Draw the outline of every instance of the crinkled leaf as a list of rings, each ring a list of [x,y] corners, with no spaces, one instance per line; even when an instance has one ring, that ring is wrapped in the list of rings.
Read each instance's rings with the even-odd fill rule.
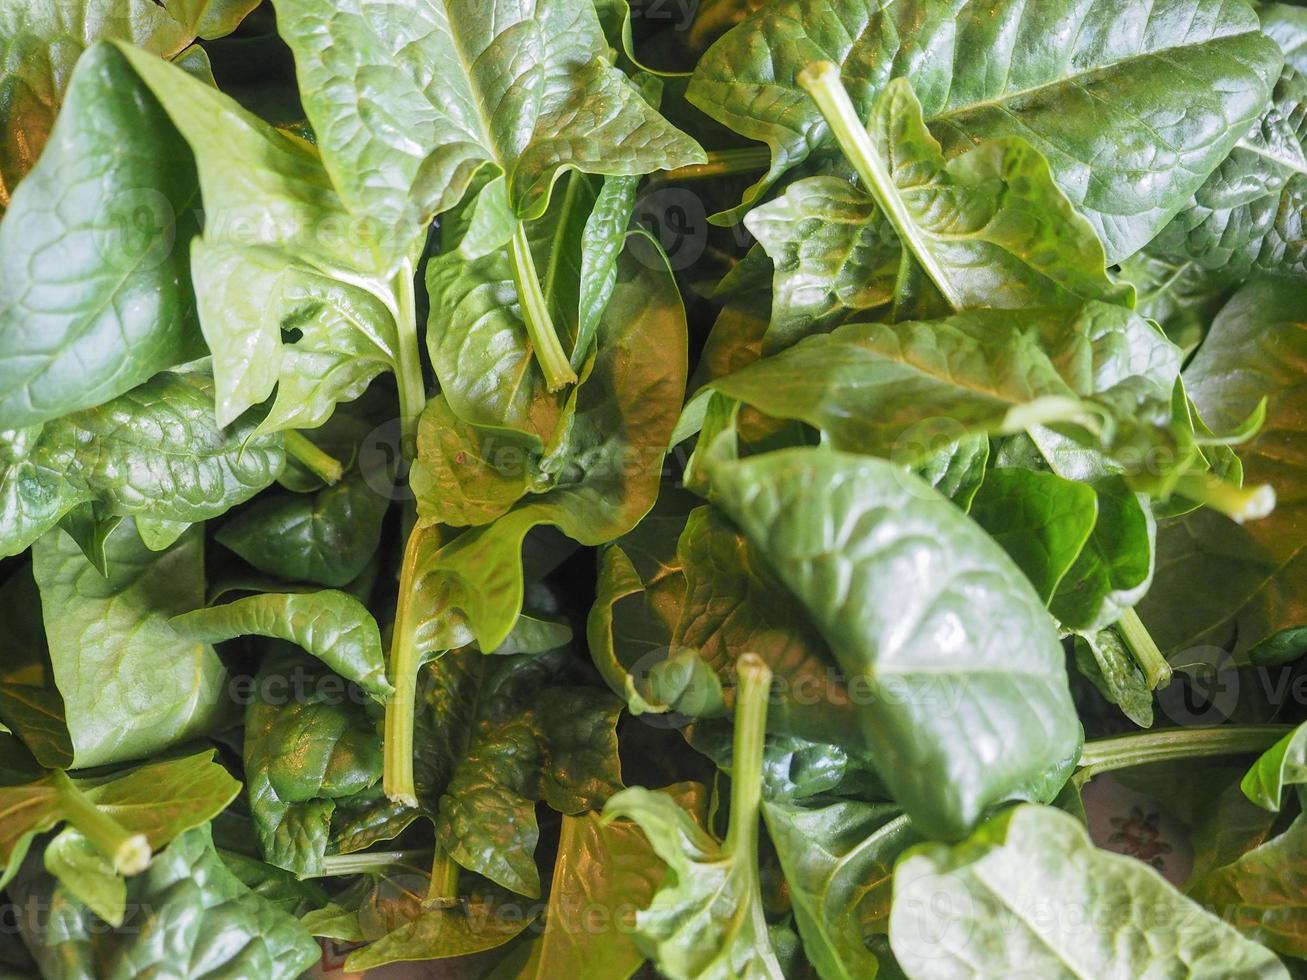
[[[1229,863],[1208,872],[1189,885],[1188,894],[1252,940],[1289,957],[1301,957],[1307,953],[1307,864],[1303,857],[1307,843],[1307,817],[1299,815],[1284,832],[1247,851]]]
[[[381,746],[375,728],[359,704],[347,697],[344,682],[316,662],[297,653],[279,652],[265,657],[254,682],[254,698],[245,713],[244,763],[249,804],[264,857],[269,864],[304,875],[318,872],[330,841],[331,821],[336,801],[364,792],[381,777]]]
[[[186,832],[155,858],[148,870],[129,881],[126,902],[136,911],[123,930],[110,930],[47,875],[26,873],[13,889],[23,934],[44,973],[76,980],[124,980],[150,974],[256,976],[273,980],[294,980],[321,957],[321,949],[299,922],[252,892],[226,869],[213,847],[210,829],[202,827]]]
[[[872,696],[859,706],[861,724],[881,776],[922,832],[953,839],[967,832],[991,804],[1037,790],[1048,771],[1068,766],[1079,750],[1079,727],[1067,687],[1063,653],[1038,596],[1004,551],[935,490],[888,462],[818,450],[789,450],[743,461],[717,464],[710,472],[714,500],[742,529],[808,610],[850,683],[864,684]],[[978,724],[988,732],[982,741],[966,735]]]
[[[698,145],[665,122],[607,58],[607,45],[590,0],[532,0],[524,4],[470,0],[417,0],[401,7],[379,8],[359,0],[347,0],[327,8],[310,0],[278,0],[279,28],[294,52],[303,100],[333,180],[352,210],[409,234],[458,202],[483,166],[504,177],[508,205],[517,217],[535,217],[545,210],[552,184],[566,168],[599,174],[640,174],[702,160]]]
[[[812,177],[792,183],[779,198],[751,211],[745,223],[767,250],[776,265],[772,322],[763,343],[775,351],[811,331],[854,314],[894,304],[907,261],[926,268],[945,309],[1080,306],[1085,300],[1125,301],[1130,292],[1108,279],[1102,247],[1091,225],[1077,213],[1054,183],[1043,155],[1022,139],[989,140],[948,161],[922,119],[920,105],[906,78],[891,81],[872,107],[868,129],[872,147],[889,172],[893,187],[885,188],[910,225],[901,228],[880,206],[869,188],[855,186],[840,177]]]
[[[1122,428],[1120,439],[1154,439],[1168,446],[1171,390],[1179,364],[1179,352],[1153,326],[1124,308],[1093,302],[1076,311],[972,311],[928,323],[848,324],[829,334],[809,337],[793,347],[711,382],[714,389],[777,417],[799,419],[826,432],[835,447],[888,456],[911,465],[929,453],[930,442],[919,439],[920,427],[945,419],[955,439],[961,435],[1018,432],[1036,424],[1062,423],[1109,444],[1119,440],[1112,430]]]
[[[906,77],[921,99],[927,124],[950,158],[984,140],[1016,134],[1046,157],[1057,183],[1103,238],[1109,262],[1130,256],[1163,227],[1244,134],[1264,105],[1282,58],[1247,6],[1216,0],[1089,0],[1073,8],[1059,2],[1030,5],[1020,0],[924,0],[909,5],[872,0],[785,0],[765,5],[720,39],[698,62],[687,95],[692,103],[740,134],[770,145],[772,168],[746,196],[747,202],[816,152],[833,146],[833,136],[813,102],[797,83],[798,73],[815,60],[835,60],[861,118],[893,77]]]
[[[1208,272],[1208,277],[1228,287],[1253,273],[1270,273],[1301,278],[1307,269],[1303,214],[1307,209],[1307,76],[1292,68],[1285,69],[1264,112],[1223,163],[1206,180],[1183,211],[1148,245],[1148,253],[1179,261],[1190,260]]]
[[[194,311],[187,244],[197,230],[198,185],[189,150],[118,49],[103,44],[86,53],[73,74],[67,103],[37,164],[10,200],[3,187],[18,176],[10,168],[25,168],[45,137],[40,110],[20,126],[6,127],[0,157],[0,193],[9,207],[0,235],[0,429],[29,426],[111,400],[163,370],[203,354]],[[24,33],[53,27],[61,19],[49,1],[37,2],[34,20],[13,35],[2,22],[22,17],[31,5],[8,0],[0,8],[0,33],[9,56],[26,60],[5,101],[6,114],[41,96],[22,82],[21,74],[41,75],[43,66],[54,76],[37,84],[54,86],[64,70],[70,50]],[[105,2],[69,5],[68,31],[120,33],[135,21],[142,42],[152,33],[167,30],[166,21],[147,0],[130,0],[128,13],[110,14]]]
[[[966,841],[955,846],[924,844],[910,850],[897,865],[889,936],[896,956],[908,975],[923,980],[956,976],[961,971],[996,976],[1026,971],[1051,978],[1166,975],[1285,978],[1288,974],[1272,952],[1239,936],[1233,928],[1180,894],[1152,868],[1134,858],[1095,849],[1085,829],[1072,817],[1050,807],[1019,805],[990,820]]]
[[[96,502],[103,512],[195,523],[217,516],[271,484],[285,464],[280,438],[253,436],[253,424],[247,420],[223,430],[213,422],[212,383],[204,375],[164,373],[101,407],[81,411],[37,427],[0,432],[0,554],[15,554],[24,549],[79,503]]]
[[[354,471],[334,485],[305,494],[283,492],[267,494],[241,510],[218,530],[216,539],[260,571],[291,581],[306,581],[339,588],[356,579],[378,547],[389,497],[375,489],[364,475]]]

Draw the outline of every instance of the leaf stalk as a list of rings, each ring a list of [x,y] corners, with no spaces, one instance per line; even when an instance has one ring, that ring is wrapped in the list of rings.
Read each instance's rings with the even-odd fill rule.
[[[555,392],[577,381],[577,377],[557,335],[547,301],[538,278],[524,224],[518,221],[509,244],[510,258],[522,316],[538,362],[544,374],[549,391]]]

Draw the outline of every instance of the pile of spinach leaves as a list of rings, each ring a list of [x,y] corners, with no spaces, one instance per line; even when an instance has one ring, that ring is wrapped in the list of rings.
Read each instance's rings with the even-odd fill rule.
[[[1225,0],[466,0],[0,0],[0,846],[0,973],[9,978],[298,977],[334,942],[349,970],[456,957],[486,977],[705,978],[1307,976],[1307,7]],[[1081,789],[1109,771],[1188,828],[1193,868],[1180,888],[1143,861],[1091,841]]]

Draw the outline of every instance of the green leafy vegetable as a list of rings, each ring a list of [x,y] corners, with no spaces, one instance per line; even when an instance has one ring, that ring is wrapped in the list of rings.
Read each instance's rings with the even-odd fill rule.
[[[33,549],[35,579],[39,587],[54,680],[62,698],[76,766],[81,767],[138,759],[216,728],[230,712],[224,695],[226,671],[210,646],[178,636],[168,624],[170,617],[203,603],[203,536],[194,528],[162,553],[147,550],[130,520],[124,521],[105,544],[111,574],[107,578],[91,565],[71,538],[59,530],[48,533]]]
[[[858,713],[879,772],[916,824],[928,834],[955,839],[976,823],[986,807],[1014,795],[1037,793],[1049,770],[1069,765],[1076,755],[1080,736],[1069,703],[1062,653],[1036,595],[1006,554],[940,495],[913,476],[883,461],[815,450],[790,450],[714,467],[710,474],[714,499],[766,556],[780,578],[805,604],[849,681],[858,680],[871,695]],[[971,742],[961,735],[972,718],[984,718],[988,738]],[[896,624],[911,621],[910,632]]]
[[[1195,975],[1288,976],[1272,952],[1240,937],[1231,927],[1183,897],[1152,869],[1138,861],[1093,848],[1083,827],[1069,816],[1051,808],[1023,805],[1010,809],[982,826],[968,841],[953,848],[927,843],[910,850],[896,867],[894,904],[890,917],[890,940],[901,965],[912,977],[943,977],[962,967],[1000,974],[1015,969],[1035,969],[1048,976],[1143,975],[1154,969],[1184,969]],[[1043,929],[1030,917],[1037,906],[1052,920]],[[1068,916],[1078,910],[1074,925]]]

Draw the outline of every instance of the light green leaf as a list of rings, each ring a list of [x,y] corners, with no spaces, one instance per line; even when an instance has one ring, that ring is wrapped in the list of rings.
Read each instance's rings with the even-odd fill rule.
[[[426,558],[422,574],[443,579],[450,596],[448,603],[464,611],[481,649],[494,649],[505,639],[521,611],[524,582],[520,555],[523,538],[540,524],[553,524],[574,540],[591,546],[608,542],[630,529],[652,506],[662,474],[663,457],[685,391],[685,314],[669,272],[647,268],[629,259],[622,266],[598,336],[598,353],[593,369],[577,395],[576,412],[552,489],[524,502],[488,526],[464,532]],[[660,351],[657,360],[647,355],[653,350]]]
[[[769,144],[772,167],[745,197],[748,204],[785,174],[833,144],[832,133],[796,78],[813,61],[836,61],[860,119],[893,77],[906,77],[923,103],[925,119],[950,158],[984,140],[1015,135],[1029,141],[1047,160],[1060,187],[1102,237],[1110,263],[1132,255],[1165,225],[1247,130],[1262,109],[1281,64],[1280,51],[1260,32],[1257,18],[1246,5],[1214,0],[1090,0],[1075,7],[1055,1],[1032,8],[1021,0],[982,3],[932,0],[903,5],[876,0],[786,0],[767,4],[721,38],[697,64],[687,95],[692,103],[741,135]]]
[[[118,49],[103,44],[86,53],[73,74],[68,101],[34,170],[13,194],[0,236],[0,429],[29,426],[111,400],[163,370],[202,355],[190,286],[189,240],[197,231],[198,188],[191,154]],[[10,57],[27,49],[35,70],[48,57],[61,61],[68,53],[4,31],[4,20],[23,16],[28,4],[8,0],[0,5],[0,36]],[[15,176],[5,166],[27,166],[27,138],[44,143],[40,120],[44,108],[33,115],[31,133],[9,128],[0,147],[0,189]],[[124,30],[131,16],[119,15],[99,24],[77,3],[70,28]],[[136,17],[164,19],[147,0],[130,0]],[[6,114],[33,97],[19,79],[9,79],[22,94],[4,104]],[[52,2],[37,2],[37,19],[57,19]],[[15,158],[11,140],[25,149]]]
[[[73,898],[85,905],[97,916],[116,928],[122,926],[126,910],[126,879],[115,872],[111,862],[102,854],[78,831],[68,828],[55,835],[47,844],[42,855],[45,868]]]
[[[780,979],[783,974],[769,938],[760,890],[757,850],[762,759],[770,673],[760,660],[742,657],[733,751],[736,777],[732,782],[729,823],[725,840],[716,840],[667,795],[634,786],[613,797],[603,811],[606,822],[624,817],[635,821],[645,833],[655,853],[668,865],[668,876],[648,907],[637,913],[635,940],[661,974],[675,980]]]
[[[371,614],[361,602],[345,593],[333,589],[306,593],[264,593],[174,616],[169,623],[180,636],[204,643],[216,643],[242,636],[255,635],[284,640],[298,645],[346,679],[354,682],[380,702],[394,690],[387,681],[379,630]]]
[[[186,27],[191,34],[207,39],[219,38],[231,33],[240,23],[248,13],[258,6],[261,0],[164,0],[164,8],[171,17]]]
[[[793,804],[769,802],[762,804],[766,825],[784,871],[805,952],[823,980],[868,980],[879,973],[878,957],[868,948],[870,938],[888,932],[893,865],[900,852],[920,839],[897,807],[849,802],[835,803],[823,808],[808,809]]]
[[[475,0],[417,0],[402,7],[382,8],[351,0],[326,8],[310,0],[278,0],[279,29],[294,51],[303,100],[333,180],[351,209],[409,235],[458,202],[483,166],[505,177],[509,207],[520,218],[542,214],[555,181],[566,168],[608,175],[639,174],[703,160],[697,144],[667,124],[607,58],[607,45],[590,0],[532,0],[524,5],[497,1],[489,7]]]
[[[1240,785],[1246,797],[1260,807],[1273,812],[1280,811],[1282,793],[1286,786],[1307,783],[1307,726],[1298,726],[1263,754],[1244,776]]]
[[[1232,927],[1181,895],[1152,868],[1135,859],[1094,848],[1085,829],[1073,817],[1049,807],[1021,805],[1000,813],[959,846],[924,844],[910,850],[897,865],[890,928],[891,945],[904,971],[918,980],[958,976],[959,971],[997,976],[1025,972],[1049,978],[1173,976],[1287,978],[1287,972],[1272,952],[1239,936]]]
[[[1178,352],[1150,323],[1122,308],[1093,301],[1078,311],[972,311],[928,323],[848,324],[829,334],[810,336],[797,345],[711,382],[714,389],[774,417],[798,419],[824,431],[834,447],[885,456],[907,464],[921,462],[932,453],[931,441],[918,438],[922,426],[943,422],[954,436],[1013,433],[1044,423],[1064,426],[1092,445],[1129,444],[1142,440],[1169,445],[1171,387],[1180,362]]]
[[[779,199],[751,211],[745,223],[775,262],[773,321],[763,344],[772,351],[845,316],[894,304],[907,263],[916,263],[933,282],[934,303],[954,312],[974,308],[1077,307],[1087,300],[1129,301],[1131,292],[1108,279],[1102,247],[1090,223],[1077,213],[1053,181],[1043,156],[1022,139],[989,140],[948,161],[922,119],[921,106],[906,78],[892,81],[875,101],[867,128],[855,117],[849,121],[855,131],[841,132],[841,141],[864,182],[858,187],[839,177],[812,177],[793,183]],[[827,82],[838,105],[845,102],[837,75]]]
[[[131,521],[124,521],[106,541],[110,577],[100,575],[69,536],[58,530],[38,540],[33,550],[35,580],[39,586],[54,679],[62,696],[77,767],[86,767],[140,758],[209,731],[226,719],[230,707],[224,695],[226,671],[210,646],[180,639],[168,624],[169,617],[202,604],[204,595],[203,538],[200,528],[190,530],[165,552],[151,552],[142,544]]]
[[[192,149],[207,217],[203,237],[192,244],[192,268],[202,330],[214,358],[219,423],[224,425],[277,390],[277,398],[263,426],[265,431],[321,425],[338,402],[359,397],[371,379],[399,362],[400,331],[414,331],[412,309],[404,309],[411,269],[405,264],[420,245],[419,229],[410,229],[402,243],[381,241],[385,232],[370,215],[351,215],[339,198],[314,145],[276,130],[224,94],[168,64],[129,48],[120,49]]]
[[[17,870],[34,836],[66,821],[75,836],[60,847],[63,859],[103,863],[111,875],[140,872],[144,866],[118,866],[118,861],[134,851],[105,853],[106,839],[92,821],[108,818],[116,824],[117,844],[127,835],[140,835],[149,846],[143,853],[148,862],[150,850],[160,850],[177,836],[203,824],[225,808],[238,793],[241,785],[214,761],[212,749],[177,759],[154,762],[110,777],[70,780],[61,772],[48,773],[31,783],[0,788],[0,810],[4,815],[0,823],[0,881],[8,882]],[[113,897],[97,887],[97,897]],[[88,817],[91,807],[99,814]]]
[[[142,515],[153,520],[197,522],[218,516],[272,483],[285,464],[280,438],[254,436],[249,419],[223,430],[213,422],[212,382],[204,375],[164,373],[101,407],[75,413],[37,427],[0,433],[0,554],[15,554],[23,550],[80,502],[97,502],[101,514]]]
[[[1307,954],[1307,865],[1303,856],[1307,851],[1307,817],[1300,815],[1282,833],[1248,850],[1227,864],[1209,871],[1188,887],[1188,895],[1205,905],[1248,938],[1288,957],[1299,958]]]
[[[949,502],[917,478],[884,461],[824,451],[794,449],[712,467],[712,498],[739,526],[806,607],[847,679],[869,693],[859,706],[861,725],[880,775],[923,834],[954,839],[968,832],[988,807],[1011,797],[1044,792],[1050,773],[1064,770],[1079,753],[1079,725],[1067,690],[1064,657],[1049,618],[1028,582],[1001,548]],[[982,741],[968,735],[978,724],[987,731]]]
[[[636,910],[647,907],[664,877],[664,868],[636,823],[605,821],[596,813],[577,816],[564,816],[545,915],[544,930],[532,942],[524,962],[510,973],[501,967],[486,980],[533,979],[544,980],[563,976],[586,977],[601,971],[605,977],[624,978],[633,975],[645,959],[631,937]],[[704,807],[703,788],[697,784],[680,784],[661,790],[693,815]],[[602,916],[606,927],[594,929]]]
[[[12,95],[0,111],[0,206],[8,207],[14,189],[42,153],[81,54],[100,39],[121,39],[164,58],[176,57],[194,39],[181,24],[150,0],[79,0],[74,4],[55,0],[5,0],[0,5],[0,36],[7,54],[0,69],[0,85]]]

